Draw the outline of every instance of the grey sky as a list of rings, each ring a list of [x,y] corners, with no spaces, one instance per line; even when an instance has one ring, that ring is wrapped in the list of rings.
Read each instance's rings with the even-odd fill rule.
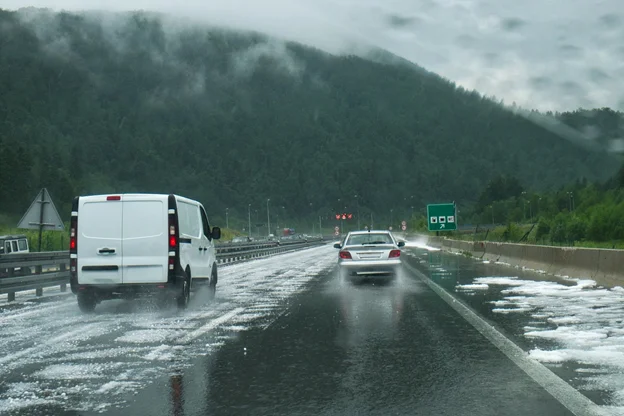
[[[545,110],[569,110],[581,107],[610,107],[624,110],[624,17],[623,0],[278,0],[171,1],[161,0],[1,0],[0,7],[11,9],[28,6],[47,7],[58,10],[135,10],[139,9],[157,11],[214,24],[260,31],[276,36],[305,43],[335,53],[364,51],[368,45],[381,47],[410,60],[461,85],[524,107]]]

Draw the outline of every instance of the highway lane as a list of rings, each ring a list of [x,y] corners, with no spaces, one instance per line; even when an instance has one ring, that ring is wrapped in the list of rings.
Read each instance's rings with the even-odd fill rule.
[[[212,354],[196,358],[191,368],[164,375],[133,398],[125,414],[176,415],[350,415],[568,415],[572,414],[495,347],[413,273],[407,272],[396,284],[384,286],[340,284],[333,270],[321,275],[296,296],[287,312],[266,328],[257,327],[241,333]],[[426,252],[421,251],[409,262],[422,266],[421,261]],[[114,409],[105,414],[124,414]]]
[[[369,414],[374,415],[568,415],[573,414],[437,294],[426,281],[425,275],[478,312],[486,321],[526,351],[558,352],[560,347],[554,340],[525,336],[548,311],[527,306],[538,301],[561,306],[560,300],[544,299],[544,288],[569,295],[575,284],[534,281],[542,276],[479,262],[472,259],[409,247],[404,257],[410,265],[405,274],[393,285],[353,285],[340,283],[335,276],[335,249],[323,247],[224,268],[217,303],[195,305],[186,313],[150,310],[150,306],[117,301],[90,318],[78,314],[73,299],[46,303],[0,315],[0,325],[8,324],[10,336],[0,340],[1,361],[0,409],[17,415],[46,414],[74,414],[226,415],[247,414],[272,415],[312,414],[329,415]],[[596,375],[610,375],[605,369],[572,363],[547,363],[550,369],[614,414],[621,414],[606,385],[595,382]],[[535,298],[508,290],[527,291],[532,282],[539,284]],[[35,338],[23,334],[25,326],[48,335]],[[593,296],[583,288],[585,298],[605,299],[605,292]],[[8,360],[3,353],[12,348]],[[45,332],[48,324],[57,329]]]
[[[51,298],[41,302],[28,302],[2,309],[0,313],[0,414],[21,415],[78,414],[91,411],[97,412],[124,405],[127,400],[161,375],[193,365],[193,357],[209,354],[241,331],[256,327],[265,327],[287,310],[292,296],[300,291],[321,272],[335,265],[335,252],[331,246],[322,246],[221,268],[216,302],[206,303],[201,293],[195,295],[188,311],[164,310],[149,302],[108,301],[100,304],[92,316],[79,313],[74,296]]]

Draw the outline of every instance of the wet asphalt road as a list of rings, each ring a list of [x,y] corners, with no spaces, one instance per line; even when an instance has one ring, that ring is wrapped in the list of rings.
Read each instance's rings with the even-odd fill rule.
[[[129,397],[126,406],[107,410],[104,414],[145,415],[403,415],[565,415],[572,414],[530,378],[452,309],[413,272],[408,272],[392,285],[341,285],[330,269],[309,282],[304,290],[290,299],[290,307],[268,326],[243,331],[210,354],[194,358],[190,367],[155,376],[152,384]],[[457,259],[438,254],[436,262],[427,264],[428,255],[421,252],[408,257],[409,262],[439,282],[450,287],[462,279],[462,266],[440,273],[437,267],[447,259],[458,266]],[[68,414],[93,414],[86,412],[73,412]]]

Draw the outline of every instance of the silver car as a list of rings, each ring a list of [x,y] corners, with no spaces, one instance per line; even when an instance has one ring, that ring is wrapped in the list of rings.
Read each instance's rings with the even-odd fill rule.
[[[340,249],[338,262],[341,275],[348,278],[354,279],[361,278],[394,277],[401,268],[401,248],[406,244],[403,242],[398,242],[390,232],[381,230],[382,231],[360,231],[348,233],[343,243],[338,243],[334,245],[335,248]]]

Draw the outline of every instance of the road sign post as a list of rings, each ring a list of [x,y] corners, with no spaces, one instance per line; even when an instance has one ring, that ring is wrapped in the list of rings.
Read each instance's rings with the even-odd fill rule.
[[[53,202],[47,189],[43,188],[36,197],[27,211],[19,222],[16,228],[25,229],[39,229],[39,238],[38,251],[41,252],[42,240],[42,230],[64,231],[64,225]]]
[[[457,229],[456,216],[456,205],[453,203],[448,203],[446,204],[431,204],[427,205],[427,211],[428,227],[429,231],[453,231]]]

